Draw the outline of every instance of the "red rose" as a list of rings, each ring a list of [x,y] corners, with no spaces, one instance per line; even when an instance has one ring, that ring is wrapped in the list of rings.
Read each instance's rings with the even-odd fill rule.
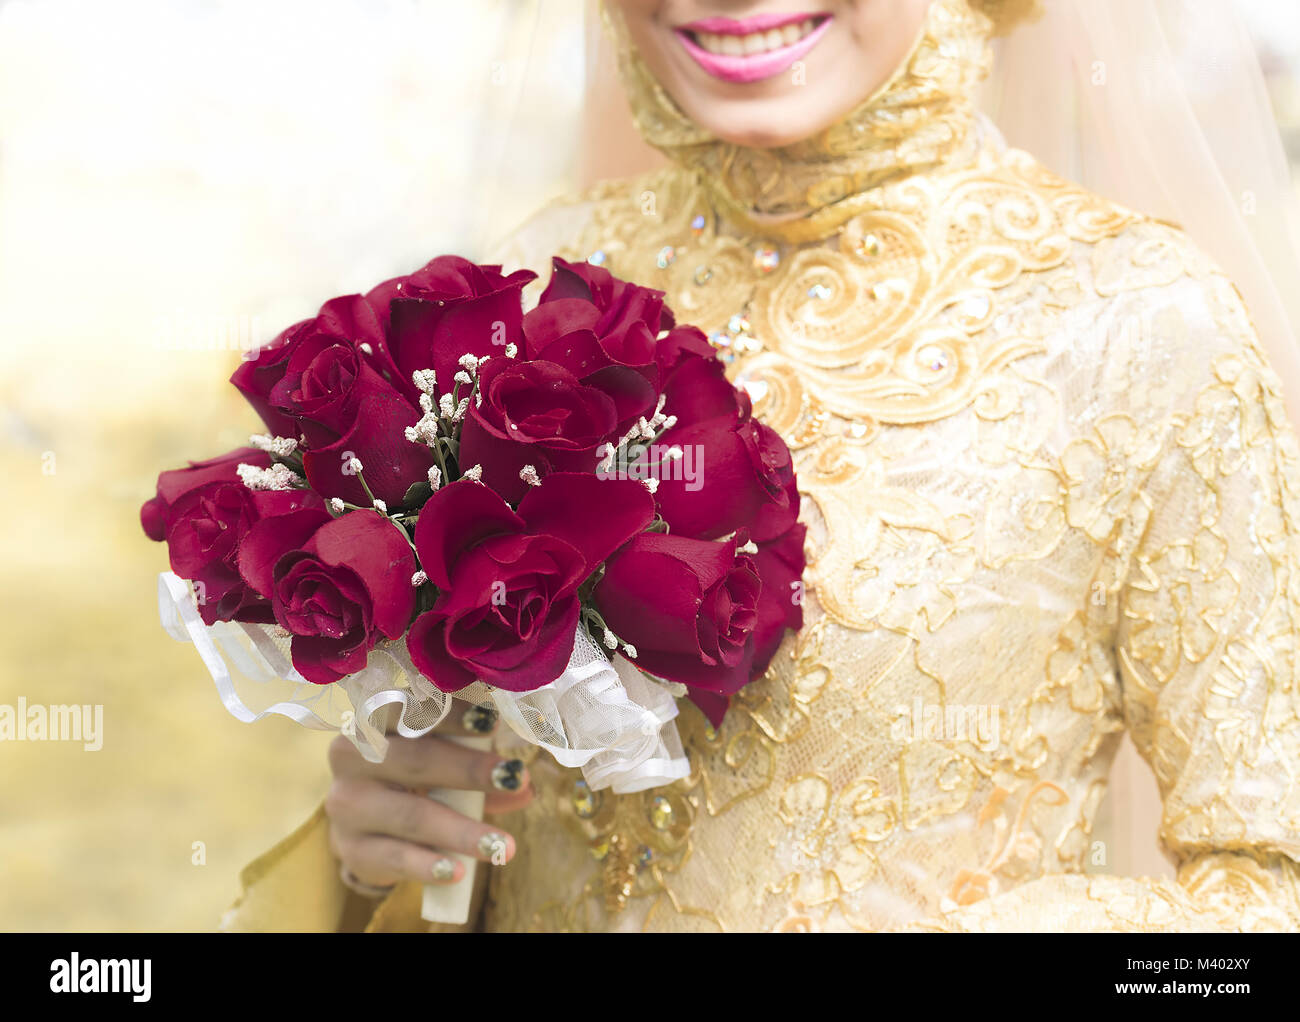
[[[411,379],[415,370],[435,369],[439,393],[450,392],[460,358],[467,353],[480,357],[503,353],[507,344],[521,345],[522,288],[537,275],[524,269],[504,276],[499,265],[477,265],[457,256],[441,256],[409,276],[386,281],[366,295],[387,330],[386,356],[395,383],[411,401],[418,401],[418,392]]]
[[[757,620],[754,631],[754,654],[750,669],[750,681],[757,680],[766,672],[788,629],[798,630],[803,626],[801,577],[805,563],[803,551],[806,528],[802,523],[795,523],[785,534],[773,541],[760,545],[754,560],[762,585],[757,606]],[[694,687],[688,690],[688,696],[715,727],[719,727],[730,705],[731,696]]]
[[[754,558],[736,551],[736,542],[712,542],[659,533],[646,533],[639,535],[611,557],[593,593],[594,604],[617,637],[636,646],[636,666],[662,678],[723,695],[731,693],[751,681],[761,584]]]
[[[395,387],[378,372],[373,356],[382,345],[382,331],[373,309],[362,297],[354,295],[326,302],[318,318],[299,329],[286,345],[290,352],[277,367],[282,373],[265,397],[274,408],[300,422],[293,436],[304,435],[309,446],[323,446],[336,440],[353,426],[360,403],[371,395],[393,393]],[[358,344],[365,344],[373,354],[369,357]]]
[[[775,540],[758,544],[758,552],[753,556],[762,585],[757,611],[754,657],[751,674],[752,678],[759,677],[766,671],[782,640],[787,629],[799,630],[803,625],[802,602],[802,576],[805,565],[804,546],[807,526],[797,522]]]
[[[165,539],[171,522],[171,507],[187,493],[213,482],[238,482],[237,466],[242,462],[266,469],[272,463],[269,454],[253,447],[244,447],[205,461],[191,462],[187,468],[165,471],[159,475],[156,487],[156,496],[145,502],[140,513],[142,527],[150,539],[160,542]]]
[[[656,499],[659,512],[675,535],[712,540],[746,527],[757,543],[784,533],[793,523],[799,510],[789,449],[772,429],[748,417],[735,419],[723,416],[668,430],[656,444],[689,448],[693,456],[669,463],[661,473]]]
[[[455,692],[477,679],[510,691],[528,691],[557,679],[569,663],[579,612],[578,588],[608,555],[651,523],[654,504],[644,487],[632,480],[603,481],[587,473],[555,473],[525,495],[516,512],[486,485],[462,480],[438,490],[422,509],[414,535],[422,569],[440,592],[434,607],[415,620],[407,641],[413,663],[442,691]]]
[[[337,497],[357,505],[366,506],[370,503],[356,474],[351,467],[353,457],[360,461],[365,482],[375,497],[394,507],[400,505],[411,485],[426,479],[428,470],[435,460],[429,447],[407,441],[404,430],[419,421],[420,413],[395,391],[384,394],[370,395],[359,403],[351,429],[335,442],[303,452],[304,471],[310,486],[325,497]]]
[[[332,519],[327,512],[311,509],[262,520],[252,527],[240,547],[239,570],[249,584],[270,601],[275,620],[292,634],[292,660],[299,672],[309,681],[326,685],[365,668],[369,652],[382,636],[395,640],[405,632],[415,608],[415,591],[410,580],[417,566],[409,543],[396,525],[378,513],[358,510]]]
[[[301,345],[306,344],[317,349],[335,344],[351,346],[365,344],[376,354],[383,350],[383,334],[381,324],[370,305],[360,296],[354,295],[331,300],[322,306],[316,317],[302,321],[286,329],[252,360],[243,362],[231,377],[231,381],[255,409],[273,435],[297,438],[299,434],[294,407],[276,399],[276,390],[283,380],[291,360]]]
[[[618,341],[630,334],[648,333],[652,342],[662,330],[670,330],[675,324],[673,313],[663,302],[664,292],[630,283],[615,277],[607,270],[587,262],[571,263],[557,257],[552,260],[553,272],[539,304],[544,304],[563,299],[580,299],[593,304],[601,314],[593,327],[598,337]]]
[[[666,382],[675,370],[693,360],[698,359],[722,365],[714,348],[710,344],[702,331],[692,326],[679,326],[670,330],[656,342],[655,359],[662,380]]]
[[[722,417],[731,419],[748,418],[751,413],[751,404],[747,392],[736,387],[726,377],[724,364],[715,358],[698,355],[691,346],[672,344],[664,359],[662,392],[665,399],[664,414],[677,417],[679,427],[691,425],[710,419]],[[683,331],[679,327],[660,343],[669,342]]]
[[[179,576],[195,583],[200,615],[207,625],[219,620],[273,622],[271,605],[247,584],[237,568],[241,541],[256,522],[308,508],[324,509],[320,498],[309,490],[253,491],[237,481],[208,483],[187,492],[171,508],[167,542],[171,569]]]
[[[660,375],[655,341],[660,331],[673,325],[672,313],[663,303],[663,292],[630,284],[612,276],[607,270],[586,263],[570,264],[559,258],[553,260],[553,275],[537,307],[529,312],[523,322],[525,357],[556,362],[573,372],[585,384],[602,389],[616,404],[620,435],[638,418],[653,413]]]
[[[517,504],[530,487],[518,475],[523,466],[532,464],[541,476],[556,471],[595,471],[598,445],[616,437],[617,419],[615,404],[603,391],[583,385],[570,371],[548,361],[520,362],[506,358],[492,359],[480,369],[481,403],[469,409],[461,437],[461,462],[463,466],[482,465],[484,482],[510,503]]]

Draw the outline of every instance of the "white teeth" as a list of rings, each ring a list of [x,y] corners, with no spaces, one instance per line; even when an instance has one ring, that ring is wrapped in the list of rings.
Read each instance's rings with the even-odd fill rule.
[[[772,51],[795,44],[812,32],[816,25],[815,19],[807,19],[802,22],[788,24],[780,28],[740,36],[698,32],[694,33],[694,39],[701,48],[711,53],[730,56],[750,56]]]

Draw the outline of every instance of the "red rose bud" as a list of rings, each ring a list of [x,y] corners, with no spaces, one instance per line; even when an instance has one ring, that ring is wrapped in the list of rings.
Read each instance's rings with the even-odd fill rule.
[[[553,270],[551,279],[539,302],[543,304],[564,299],[579,299],[592,303],[601,314],[593,327],[599,337],[619,337],[635,327],[644,327],[653,340],[661,331],[671,329],[675,324],[673,313],[663,302],[665,292],[639,286],[616,278],[607,270],[587,262],[570,263],[555,256],[552,261]]]
[[[159,475],[156,488],[156,496],[145,502],[141,509],[141,524],[149,539],[160,542],[165,539],[171,522],[171,507],[187,493],[213,482],[238,482],[237,466],[243,462],[261,468],[270,467],[271,459],[269,453],[250,447],[244,447],[205,461],[191,462],[187,468],[165,471]]]
[[[653,414],[658,394],[660,374],[656,339],[659,331],[672,325],[672,313],[663,304],[663,293],[619,280],[604,270],[586,263],[570,264],[558,258],[553,261],[553,276],[537,307],[524,318],[525,357],[556,362],[573,372],[585,384],[603,390],[616,404],[620,436],[639,418]]]
[[[654,504],[642,484],[628,480],[603,481],[588,473],[555,473],[529,492],[515,511],[486,485],[462,480],[436,491],[421,511],[414,537],[422,569],[441,592],[433,608],[416,619],[407,640],[414,665],[442,691],[455,692],[477,679],[510,691],[528,691],[552,682],[567,668],[579,615],[578,587],[612,552],[650,525]]]
[[[692,326],[680,326],[671,330],[656,342],[655,358],[662,380],[666,381],[677,368],[697,359],[722,365],[714,348],[710,344],[702,331]]]
[[[640,417],[652,415],[657,397],[658,369],[653,360],[655,340],[648,328],[640,324],[617,336],[599,336],[596,332],[602,314],[590,301],[565,298],[539,305],[524,317],[525,357],[562,366],[585,384],[604,392],[615,405],[619,436]]]
[[[663,394],[665,401],[663,413],[676,417],[678,426],[686,426],[716,418],[736,419],[750,417],[751,406],[747,393],[737,388],[726,378],[724,364],[715,359],[684,353],[664,375]]]
[[[366,296],[382,322],[387,325],[388,347],[395,383],[410,400],[418,402],[418,392],[411,380],[415,370],[434,369],[440,393],[450,392],[460,358],[467,353],[480,357],[504,353],[506,346],[521,343],[522,288],[537,276],[523,269],[506,276],[499,265],[477,265],[454,255],[436,258],[416,273],[381,284]]]
[[[415,591],[410,581],[417,565],[409,544],[397,526],[381,515],[367,511],[352,512],[335,519],[324,511],[304,510],[257,522],[240,545],[239,570],[251,587],[270,599],[275,620],[293,635],[291,646],[293,664],[308,681],[326,685],[365,668],[369,652],[383,636],[395,640],[405,632],[415,608]]]
[[[657,443],[696,453],[665,464],[655,496],[659,512],[675,535],[706,539],[717,538],[747,527],[757,543],[787,531],[799,512],[790,450],[773,430],[755,420],[720,417],[687,426],[678,425],[664,434]]]
[[[436,461],[429,447],[406,440],[405,429],[420,420],[421,412],[395,390],[376,387],[358,402],[348,431],[333,443],[311,449],[303,453],[304,472],[311,487],[327,498],[337,497],[353,504],[368,506],[370,502],[355,467],[354,459],[359,460],[366,485],[374,496],[392,506],[400,505],[411,485],[427,478],[428,469]]]
[[[261,417],[272,435],[298,438],[299,431],[295,414],[298,410],[292,403],[283,401],[285,390],[280,386],[299,347],[305,344],[315,352],[335,344],[356,348],[365,345],[377,359],[381,355],[384,339],[381,325],[371,306],[361,296],[354,295],[334,299],[324,304],[316,316],[289,327],[251,360],[245,360],[230,379]]]
[[[210,482],[187,492],[171,508],[167,541],[171,568],[178,576],[194,582],[200,615],[207,625],[219,620],[274,621],[270,604],[248,585],[238,570],[238,555],[242,540],[257,522],[304,509],[324,508],[319,496],[307,490],[253,491],[238,481]]]
[[[554,471],[595,471],[598,446],[618,436],[615,403],[601,391],[584,385],[569,371],[551,362],[520,362],[503,358],[490,361],[480,369],[481,404],[469,408],[461,439],[461,463],[482,465],[482,480],[510,503],[518,503],[530,487],[518,475],[525,465],[533,465],[541,476]]]
[[[374,312],[361,296],[351,296],[326,303],[315,330],[301,332],[291,344],[292,351],[282,364],[283,374],[267,396],[271,406],[296,420],[300,427],[292,435],[304,434],[308,447],[323,446],[336,440],[350,429],[355,421],[360,404],[371,396],[397,393],[396,388],[374,367],[380,363],[372,355],[380,348],[382,335]],[[323,322],[330,322],[359,340],[354,341],[319,328]],[[363,344],[371,351],[369,356],[358,344]]]
[[[758,618],[754,633],[754,658],[751,670],[751,679],[756,679],[765,673],[781,642],[787,629],[799,630],[803,624],[803,605],[802,577],[805,566],[804,545],[807,526],[796,522],[782,535],[766,543],[760,543],[754,560],[762,585],[757,608]]]
[[[643,533],[608,559],[603,576],[593,592],[593,602],[616,637],[635,646],[637,666],[659,677],[723,695],[735,692],[751,680],[761,584],[753,558],[737,551],[735,542],[712,542],[659,533]]]

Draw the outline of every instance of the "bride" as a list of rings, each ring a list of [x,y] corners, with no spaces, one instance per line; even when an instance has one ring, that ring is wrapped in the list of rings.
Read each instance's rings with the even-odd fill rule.
[[[1300,924],[1300,479],[1279,373],[1294,400],[1300,371],[1286,300],[1280,213],[1251,226],[1202,187],[1205,153],[1177,146],[1170,107],[1153,121],[1167,137],[1124,131],[1119,119],[1168,100],[1166,92],[1132,94],[1069,19],[1097,30],[1122,9],[1111,38],[1136,40],[1151,5],[1017,0],[607,0],[604,17],[640,133],[670,159],[667,167],[549,207],[513,236],[500,258],[544,272],[551,254],[601,265],[620,277],[664,290],[679,319],[705,328],[762,416],[793,448],[808,531],[803,630],[788,636],[767,675],[736,696],[719,730],[683,701],[680,726],[692,773],[675,784],[623,797],[598,791],[472,709],[371,765],[343,738],[331,746],[332,790],[307,823],[247,868],[226,929],[424,930],[421,886],[458,879],[447,850],[480,857],[474,930],[1079,930],[1296,929]],[[1104,859],[1091,831],[1124,730],[1154,771],[1163,801],[1160,840],[1179,865],[1176,883],[1084,872]],[[1042,66],[1001,97],[1005,128],[1076,69],[1096,86],[1093,149],[1054,148],[1052,169],[1009,144],[974,102],[1000,36],[1002,77],[1036,53]],[[489,821],[470,820],[422,795],[429,787],[487,790]],[[1087,169],[1196,236],[1056,175]],[[470,751],[443,738],[495,730],[494,752]],[[1174,169],[1163,179],[1144,173],[1143,146]],[[1209,254],[1229,264],[1250,305]]]

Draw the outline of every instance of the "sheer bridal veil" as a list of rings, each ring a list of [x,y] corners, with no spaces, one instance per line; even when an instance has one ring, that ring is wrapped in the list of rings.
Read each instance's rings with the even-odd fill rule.
[[[1232,0],[1044,0],[1042,17],[1001,39],[983,105],[1011,145],[1027,150],[1054,171],[1135,210],[1178,224],[1223,267],[1242,293],[1274,369],[1282,376],[1290,417],[1300,433],[1300,227],[1296,193],[1256,53],[1239,12]]]

